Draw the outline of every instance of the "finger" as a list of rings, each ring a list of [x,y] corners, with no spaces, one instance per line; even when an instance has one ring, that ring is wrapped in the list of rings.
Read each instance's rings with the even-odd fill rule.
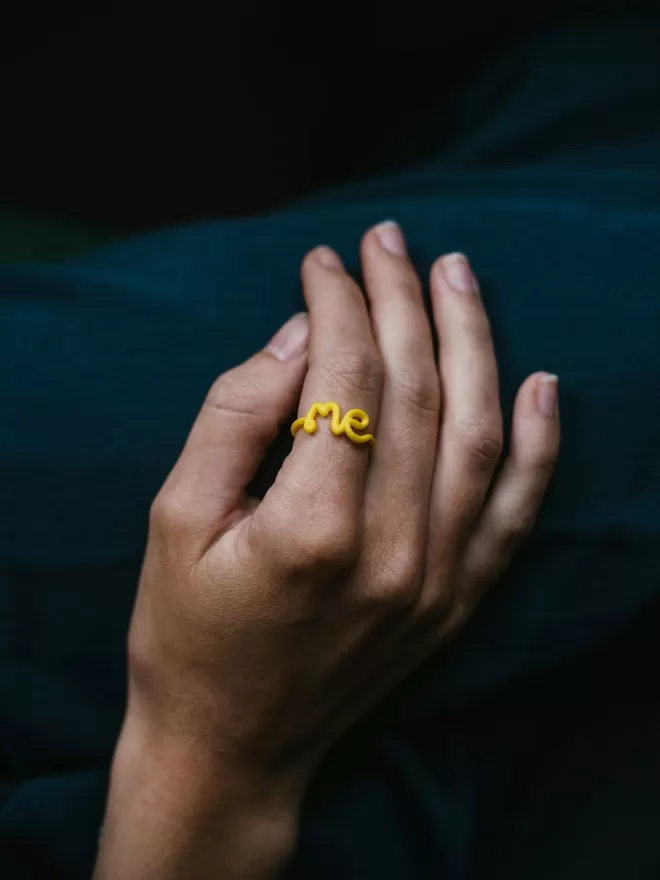
[[[362,265],[374,333],[383,363],[383,388],[378,428],[378,441],[374,449],[367,490],[367,531],[365,543],[395,583],[409,579],[411,567],[419,570],[426,548],[428,528],[428,503],[435,459],[440,403],[439,378],[433,350],[432,333],[424,305],[419,279],[407,255],[405,239],[398,225],[389,221],[369,231],[362,242]]]
[[[431,289],[433,312],[439,340],[440,356],[440,378],[444,408],[431,503],[431,553],[443,569],[452,565],[460,552],[484,501],[502,449],[502,420],[500,407],[497,369],[490,327],[477,285],[466,258],[460,254],[452,254],[436,262],[431,272]]]
[[[216,534],[233,512],[243,505],[245,488],[253,476],[267,448],[275,438],[282,423],[294,409],[304,378],[307,362],[308,319],[304,313],[290,318],[265,349],[241,365],[221,375],[213,385],[193,427],[180,457],[159,494],[156,504],[157,509],[166,507],[168,520],[174,516],[190,531],[206,540],[209,534]]]
[[[556,462],[560,443],[560,427],[557,390],[557,377],[546,373],[535,373],[525,381],[518,392],[514,408],[510,452],[468,545],[459,581],[459,603],[464,616],[472,611],[488,587],[507,567],[516,551],[532,529]]]
[[[353,408],[364,410],[369,418],[368,433],[376,429],[382,380],[382,368],[362,291],[344,269],[338,256],[328,248],[317,248],[305,258],[302,268],[303,286],[310,322],[309,367],[303,388],[298,415],[303,419],[315,403],[336,403],[335,422]],[[293,493],[297,499],[306,498],[305,510],[310,511],[315,504],[323,511],[330,499],[354,513],[356,505],[362,506],[365,480],[369,461],[369,444],[354,443],[345,435],[336,436],[331,432],[332,418],[329,414],[310,419],[311,436],[302,428],[296,435],[292,452],[281,473],[279,485]]]

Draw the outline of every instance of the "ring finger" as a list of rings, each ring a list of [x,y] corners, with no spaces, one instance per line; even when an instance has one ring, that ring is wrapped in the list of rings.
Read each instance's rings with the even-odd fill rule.
[[[502,419],[499,398],[498,375],[490,327],[475,279],[464,256],[455,253],[436,262],[431,272],[431,292],[440,350],[440,377],[444,403],[443,421],[439,440],[437,465],[432,493],[430,553],[439,570],[441,583],[452,582],[447,576],[461,553],[483,504],[502,450]]]

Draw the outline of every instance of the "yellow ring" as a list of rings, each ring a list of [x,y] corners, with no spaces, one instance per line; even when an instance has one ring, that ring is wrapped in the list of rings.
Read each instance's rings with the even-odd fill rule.
[[[291,426],[291,432],[294,436],[301,427],[309,436],[317,431],[316,415],[324,417],[331,415],[331,431],[336,436],[345,435],[353,442],[359,444],[367,443],[374,444],[376,440],[372,434],[357,434],[355,430],[362,431],[368,427],[370,419],[364,410],[355,408],[348,410],[342,419],[339,405],[335,402],[320,403],[316,402],[310,408],[306,416],[296,419]]]

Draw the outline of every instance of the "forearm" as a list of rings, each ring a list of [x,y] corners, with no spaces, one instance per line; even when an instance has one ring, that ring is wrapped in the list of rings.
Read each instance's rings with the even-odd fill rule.
[[[94,880],[193,880],[245,878],[256,880],[277,877],[294,847],[297,824],[297,809],[287,804],[286,799],[242,779],[239,773],[220,771],[217,762],[207,760],[204,750],[192,752],[195,744],[184,745],[161,741],[145,732],[142,725],[128,718],[118,743],[113,763],[109,796]]]

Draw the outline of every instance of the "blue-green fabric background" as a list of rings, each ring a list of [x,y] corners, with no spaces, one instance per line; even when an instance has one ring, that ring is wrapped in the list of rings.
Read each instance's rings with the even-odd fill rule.
[[[416,265],[424,276],[436,255],[459,248],[471,256],[492,319],[507,414],[519,382],[537,368],[559,373],[564,440],[558,473],[533,539],[476,620],[450,650],[433,659],[329,756],[304,810],[300,847],[289,876],[323,878],[469,878],[479,843],[548,744],[548,730],[569,730],[609,695],[587,675],[566,675],[566,664],[617,637],[638,615],[656,615],[660,584],[660,61],[660,21],[652,18],[559,31],[519,45],[451,103],[436,107],[429,83],[429,121],[388,155],[374,178],[318,197],[274,216],[159,232],[61,263],[8,265],[0,270],[0,449],[2,520],[0,539],[0,768],[5,793],[0,808],[2,877],[89,877],[102,816],[107,773],[124,701],[124,639],[144,545],[148,505],[180,448],[206,389],[216,375],[252,353],[302,302],[296,267],[307,249],[321,242],[334,246],[356,273],[359,238],[368,225],[391,216],[403,224]],[[648,653],[629,672],[639,696],[654,697]],[[256,484],[261,492],[268,484],[287,445],[283,436]]]

